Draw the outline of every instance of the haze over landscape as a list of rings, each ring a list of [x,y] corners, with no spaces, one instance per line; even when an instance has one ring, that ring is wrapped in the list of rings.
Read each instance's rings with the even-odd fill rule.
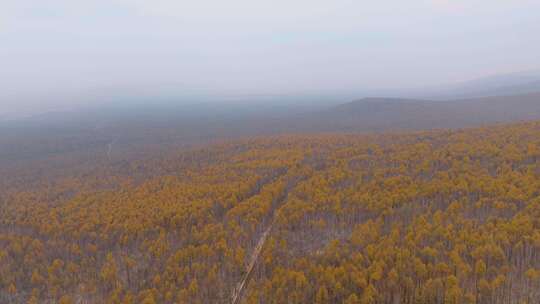
[[[540,38],[540,1],[531,0],[513,1],[494,0],[332,1],[220,1],[123,0],[67,1],[0,1],[0,303],[145,303],[186,303],[279,304],[283,303],[404,304],[540,304]]]
[[[0,15],[1,104],[0,113],[32,112],[94,104],[110,103],[135,97],[161,98],[184,104],[207,101],[225,104],[229,102],[266,103],[275,101],[274,96],[293,96],[344,102],[394,88],[419,88],[456,83],[489,76],[540,69],[537,58],[540,43],[535,34],[540,30],[537,20],[540,4],[535,0],[513,1],[494,1],[480,0],[466,1],[420,0],[405,3],[388,0],[367,3],[356,1],[283,1],[264,3],[241,0],[219,3],[207,0],[194,2],[162,0],[149,2],[136,0],[94,1],[84,3],[62,0],[39,2],[23,0],[19,1],[3,1]]]

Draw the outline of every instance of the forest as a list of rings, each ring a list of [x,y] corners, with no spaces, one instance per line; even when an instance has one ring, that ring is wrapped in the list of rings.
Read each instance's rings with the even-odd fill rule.
[[[195,303],[258,303],[429,304],[457,304],[540,303],[540,121],[461,129],[360,134],[325,133],[305,135],[256,136],[171,151],[150,157],[108,162],[81,162],[72,166],[62,166],[56,163],[0,172],[0,303]]]

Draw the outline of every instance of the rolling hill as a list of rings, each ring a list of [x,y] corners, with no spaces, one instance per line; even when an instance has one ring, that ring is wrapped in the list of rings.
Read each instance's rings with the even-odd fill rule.
[[[76,158],[81,155],[86,159],[118,160],[128,158],[135,154],[139,157],[172,149],[249,136],[297,133],[343,132],[349,133],[470,127],[503,122],[510,122],[540,119],[540,92],[516,95],[452,100],[433,100],[390,98],[366,98],[334,106],[319,106],[291,108],[253,105],[249,107],[223,105],[214,107],[210,105],[190,106],[171,105],[128,107],[120,106],[50,113],[21,120],[0,122],[0,166],[11,166],[18,163],[25,165],[31,160],[38,160],[63,155]],[[107,152],[110,143],[115,143],[111,154]]]
[[[529,94],[465,99],[442,101],[392,98],[367,98],[339,105],[317,113],[312,117],[303,122],[318,130],[331,131],[369,131],[378,130],[453,128],[468,127],[478,125],[504,122],[540,119],[540,93],[531,93]]]

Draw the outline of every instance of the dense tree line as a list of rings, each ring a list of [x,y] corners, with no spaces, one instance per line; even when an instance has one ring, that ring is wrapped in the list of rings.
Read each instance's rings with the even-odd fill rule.
[[[268,227],[272,228],[244,294],[244,303],[540,303],[540,122],[461,130],[448,130],[372,135],[333,135],[261,137],[173,153],[153,159],[137,160],[79,171],[13,175],[1,182],[0,197],[0,302],[29,303],[228,303],[237,283],[242,279],[259,238]]]

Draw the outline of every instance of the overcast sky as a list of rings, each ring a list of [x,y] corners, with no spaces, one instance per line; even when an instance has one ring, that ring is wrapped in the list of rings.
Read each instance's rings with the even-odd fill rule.
[[[352,91],[385,87],[413,87],[459,81],[495,74],[540,68],[540,0],[380,0],[376,1],[346,0],[173,0],[0,0],[0,112],[11,112],[30,107],[42,107],[91,102],[87,95],[126,91],[133,93],[170,95],[293,94]]]

